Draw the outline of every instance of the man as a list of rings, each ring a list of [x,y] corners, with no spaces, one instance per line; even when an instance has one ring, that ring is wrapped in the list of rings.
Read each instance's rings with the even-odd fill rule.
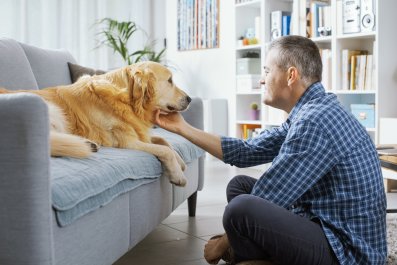
[[[321,83],[322,65],[318,48],[311,40],[298,36],[285,36],[271,43],[266,58],[262,82],[265,86],[264,103],[283,110],[289,113],[288,119],[280,127],[264,131],[257,137],[246,140],[216,136],[194,128],[185,122],[180,114],[161,115],[157,112],[156,121],[161,127],[181,135],[226,163],[240,167],[246,167],[271,162],[270,168],[257,180],[247,176],[238,176],[231,180],[227,188],[228,203],[222,220],[226,234],[209,241],[205,248],[204,255],[209,264],[217,264],[220,259],[232,250],[234,262],[250,260],[266,260],[276,264],[320,264],[324,265],[339,264],[385,264],[387,254],[386,237],[386,202],[380,165],[375,147],[364,127],[340,105],[335,95],[326,93]]]

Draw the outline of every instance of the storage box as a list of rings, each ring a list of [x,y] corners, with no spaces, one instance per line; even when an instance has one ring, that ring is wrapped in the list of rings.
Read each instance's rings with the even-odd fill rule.
[[[261,75],[261,65],[260,58],[240,58],[238,59],[237,60],[236,67],[236,71],[237,75],[257,74]]]
[[[361,124],[367,128],[374,128],[375,126],[375,105],[373,104],[351,104],[351,111]]]
[[[261,76],[259,75],[238,75],[236,78],[236,89],[237,93],[245,93],[260,92],[260,87],[261,89],[260,82]]]

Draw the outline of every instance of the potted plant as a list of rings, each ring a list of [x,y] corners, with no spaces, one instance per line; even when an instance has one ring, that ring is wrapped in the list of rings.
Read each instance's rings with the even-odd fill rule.
[[[260,112],[258,103],[254,102],[253,101],[250,105],[250,109],[251,109],[250,115],[252,120],[259,120],[259,114]]]
[[[109,18],[105,18],[96,23],[102,26],[101,30],[98,34],[100,38],[98,47],[105,45],[111,48],[114,52],[119,54],[128,65],[141,61],[148,61],[161,62],[163,56],[165,51],[164,47],[158,54],[154,49],[155,40],[147,45],[141,50],[133,51],[129,51],[128,44],[132,36],[135,32],[139,30],[137,25],[132,21],[119,21]]]

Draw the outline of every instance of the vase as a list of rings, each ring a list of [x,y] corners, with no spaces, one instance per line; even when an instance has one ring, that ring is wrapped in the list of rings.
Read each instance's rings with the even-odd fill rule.
[[[259,120],[259,118],[260,110],[255,110],[251,109],[250,114],[250,119],[253,120]]]

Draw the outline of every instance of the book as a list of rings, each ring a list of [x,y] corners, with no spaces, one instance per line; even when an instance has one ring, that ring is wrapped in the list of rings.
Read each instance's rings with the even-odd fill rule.
[[[310,4],[310,8],[311,18],[310,17],[311,23],[311,33],[310,31],[311,37],[318,37],[320,36],[318,30],[318,29],[320,25],[320,20],[319,9],[322,5],[323,6],[329,5],[329,2],[326,0],[312,0]]]
[[[307,10],[307,4],[306,0],[293,0],[292,5],[291,19],[290,26],[290,34],[295,35],[299,35],[306,36],[306,26],[307,20],[306,22]]]
[[[367,51],[361,50],[355,50],[343,49],[342,52],[341,65],[341,69],[342,83],[340,89],[343,90],[349,90],[353,89],[350,87],[352,72],[351,74],[352,65],[351,67],[352,60],[352,56],[354,56],[367,53]],[[355,72],[354,71],[353,77],[355,76]],[[354,68],[355,70],[355,65]]]
[[[331,90],[332,89],[331,78],[332,80],[331,68],[332,70],[331,55],[331,50],[329,49],[321,49],[320,51],[322,63],[323,65],[322,79],[322,83],[325,89],[327,90]]]
[[[353,57],[352,60],[352,67],[354,67],[354,69],[352,68],[350,73],[354,75],[350,77],[350,90],[357,90],[359,89],[358,84],[359,86],[358,80],[359,82],[361,63],[361,55],[355,55],[354,57],[355,63],[353,66]]]
[[[357,59],[357,55],[352,55],[350,61],[351,61],[350,66],[350,80],[349,89],[351,90],[355,90],[356,86],[356,71]]]
[[[309,6],[306,10],[306,36],[307,38],[311,38],[312,37],[311,34],[311,27],[312,27],[310,7]]]
[[[289,15],[283,15],[282,18],[282,36],[286,36],[290,34],[290,28],[291,16]]]
[[[332,12],[330,4],[325,6],[321,7],[323,11],[322,14],[323,12],[322,22],[323,20],[323,27],[330,28],[331,30],[332,26]]]
[[[364,90],[365,88],[365,79],[366,71],[367,59],[367,55],[359,55],[359,64],[358,75],[357,80],[358,80],[356,89],[359,90]]]
[[[366,71],[365,76],[365,90],[374,90],[372,78],[373,74],[373,56],[374,55],[371,54],[367,55]]]
[[[261,128],[261,126],[260,125],[248,124],[243,124],[242,127],[242,135],[241,135],[243,139],[246,139],[251,138],[253,133],[255,129]]]

